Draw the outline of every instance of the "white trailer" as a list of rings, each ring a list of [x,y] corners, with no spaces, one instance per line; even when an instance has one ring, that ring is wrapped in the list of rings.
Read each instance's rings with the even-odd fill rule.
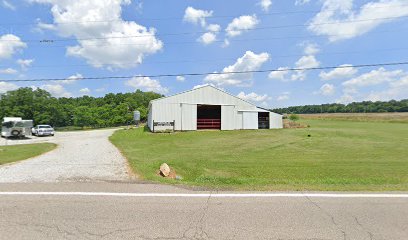
[[[1,136],[6,138],[13,137],[17,137],[21,138],[32,135],[31,129],[33,126],[33,120],[22,120],[22,118],[14,117],[5,117],[2,123]]]

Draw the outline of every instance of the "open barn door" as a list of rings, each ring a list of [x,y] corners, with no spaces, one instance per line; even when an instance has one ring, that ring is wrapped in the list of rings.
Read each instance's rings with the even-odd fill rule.
[[[197,105],[197,129],[221,129],[221,106],[217,105]]]

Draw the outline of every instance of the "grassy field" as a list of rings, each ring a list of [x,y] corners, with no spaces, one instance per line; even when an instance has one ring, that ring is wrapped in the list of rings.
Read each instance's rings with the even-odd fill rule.
[[[23,160],[40,155],[44,153],[52,150],[56,148],[55,144],[46,143],[43,143],[39,144],[18,145],[8,146],[0,146],[0,165],[1,165],[17,161]]]
[[[298,115],[303,119],[322,120],[337,120],[356,121],[360,121],[367,122],[365,121],[375,122],[379,122],[402,123],[408,123],[408,113],[329,113],[327,114],[302,114]]]
[[[110,139],[124,153],[134,171],[145,179],[163,182],[176,182],[188,185],[200,186],[219,189],[246,190],[340,190],[365,191],[408,190],[408,123],[369,122],[307,119],[302,121],[312,127],[301,129],[264,130],[254,131],[229,131],[189,132],[170,134],[153,134],[139,129],[116,132]],[[163,179],[155,174],[162,162],[168,163],[183,177],[182,181]]]

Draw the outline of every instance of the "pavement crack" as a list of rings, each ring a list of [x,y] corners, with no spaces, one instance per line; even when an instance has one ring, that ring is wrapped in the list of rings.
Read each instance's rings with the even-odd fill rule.
[[[212,195],[211,191],[205,203],[205,205],[202,209],[202,212],[199,217],[197,221],[191,221],[190,225],[188,227],[183,233],[180,237],[149,237],[142,235],[138,236],[138,238],[148,240],[187,240],[191,239],[198,240],[205,240],[212,239],[208,234],[203,228],[204,228],[203,224],[204,224],[206,216],[207,216],[210,204],[210,200]]]
[[[76,234],[74,233],[63,229],[59,226],[54,224],[52,225],[44,224],[40,224],[26,223],[14,222],[14,224],[27,228],[27,227],[31,227],[40,229],[40,232],[43,232],[44,229],[54,230],[59,234],[60,234],[65,238],[63,239],[67,239],[68,236],[72,236],[76,237]]]
[[[305,195],[306,199],[321,211],[327,216],[331,219],[332,224],[341,232],[343,236],[343,240],[347,240],[347,234],[345,230],[341,228],[340,224],[337,223],[334,216],[329,212],[323,208],[317,203],[312,200],[309,196]]]
[[[79,229],[79,228],[77,225],[75,228],[77,232],[81,234],[82,235],[88,235],[93,237],[102,238],[120,233],[129,232],[139,230],[135,228],[123,229],[117,229],[104,233],[100,233],[102,234],[95,233],[88,231]]]
[[[353,216],[354,219],[357,225],[369,235],[370,239],[371,240],[375,240],[374,235],[374,234],[364,227],[360,222],[356,216]]]

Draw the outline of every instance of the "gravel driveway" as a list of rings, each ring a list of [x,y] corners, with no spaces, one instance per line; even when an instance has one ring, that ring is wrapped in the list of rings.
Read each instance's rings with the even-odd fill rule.
[[[57,149],[40,156],[24,161],[13,164],[0,167],[0,183],[23,182],[80,182],[84,181],[88,182],[103,181],[125,181],[129,180],[127,161],[121,154],[118,149],[109,142],[108,137],[116,130],[112,129],[102,130],[71,132],[57,132],[55,137],[50,137],[34,138],[30,140],[14,141],[9,141],[9,143],[14,144],[40,142],[52,142],[58,144]]]

